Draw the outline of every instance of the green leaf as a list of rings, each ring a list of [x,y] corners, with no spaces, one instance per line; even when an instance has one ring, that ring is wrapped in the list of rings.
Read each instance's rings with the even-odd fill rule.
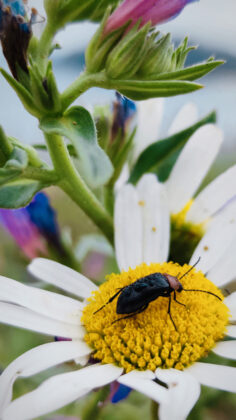
[[[117,90],[124,95],[134,100],[143,100],[154,97],[166,97],[189,93],[202,88],[202,85],[186,81],[180,81],[176,80],[164,81],[154,80],[150,81],[142,80],[118,80],[114,81],[109,79],[108,83],[104,87]]]
[[[216,122],[216,114],[214,111],[207,116],[190,127],[171,136],[165,139],[156,142],[152,144],[143,151],[139,157],[131,173],[129,181],[134,184],[139,180],[141,176],[147,172],[155,170],[158,174],[158,168],[163,168],[161,165],[168,165],[169,171],[170,171],[175,161],[173,161],[173,155],[182,149],[190,137],[197,129],[206,124]]]
[[[192,81],[202,77],[224,63],[224,61],[220,60],[218,61],[211,61],[204,63],[199,64],[189,67],[187,67],[184,69],[173,72],[158,74],[160,75],[154,75],[150,77],[156,78],[154,79],[156,80],[185,80]]]
[[[32,199],[36,193],[47,185],[45,185],[38,181],[27,180],[22,178],[21,180],[13,181],[6,184],[0,187],[0,208],[10,208],[14,209],[26,206]]]
[[[3,76],[10,85],[15,91],[17,95],[28,112],[37,117],[38,116],[38,112],[35,106],[34,101],[32,96],[24,86],[7,73],[4,69],[0,68],[0,71]]]
[[[12,169],[0,168],[0,186],[3,185],[17,177],[21,172],[21,170],[17,169]]]
[[[67,138],[72,142],[77,154],[79,166],[79,172],[91,188],[96,188],[106,183],[112,175],[113,171],[112,165],[108,157],[98,144],[94,122],[89,112],[82,107],[77,106],[71,108],[60,118],[56,118],[44,117],[41,121],[40,125],[41,129],[48,133],[59,134]]]
[[[26,167],[28,163],[28,156],[25,150],[16,146],[15,146],[10,156],[8,161],[6,162],[4,167],[6,168],[13,169],[22,169]]]

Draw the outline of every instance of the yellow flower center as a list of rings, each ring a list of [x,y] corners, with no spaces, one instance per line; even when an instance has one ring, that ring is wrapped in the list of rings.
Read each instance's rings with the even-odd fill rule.
[[[171,233],[170,256],[170,260],[177,261],[181,264],[186,263],[184,262],[189,261],[194,250],[205,232],[205,228],[204,223],[199,224],[195,224],[186,221],[186,216],[191,207],[193,203],[193,200],[190,200],[186,205],[179,213],[171,215]]]
[[[111,274],[106,281],[88,300],[88,305],[84,308],[82,320],[86,330],[85,340],[94,350],[93,357],[104,363],[113,363],[124,368],[127,373],[134,369],[144,370],[149,369],[154,371],[157,367],[183,369],[207,354],[214,346],[216,341],[220,340],[224,336],[229,317],[228,310],[225,304],[214,296],[206,293],[181,291],[181,293],[177,293],[177,300],[186,306],[181,305],[173,300],[173,292],[171,296],[171,315],[176,326],[176,331],[168,313],[169,297],[159,297],[150,303],[143,312],[126,319],[112,323],[125,315],[118,315],[116,309],[118,297],[106,305],[107,302],[118,290],[133,283],[137,280],[153,273],[166,273],[179,278],[191,268],[186,264],[182,267],[171,262],[159,264],[142,264],[134,269],[118,274]],[[214,293],[223,300],[223,296],[219,289],[200,272],[193,269],[180,281],[184,289],[200,289]],[[103,309],[93,314],[104,305]]]

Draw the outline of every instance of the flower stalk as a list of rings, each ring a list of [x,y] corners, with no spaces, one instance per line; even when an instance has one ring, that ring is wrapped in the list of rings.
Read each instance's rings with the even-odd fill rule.
[[[61,189],[69,195],[71,199],[77,203],[87,216],[89,216],[104,234],[111,243],[113,243],[113,224],[112,220],[96,197],[87,186],[75,168],[71,160],[65,144],[63,140],[59,135],[45,134],[45,138],[47,143],[49,152],[54,165],[55,170],[60,178],[57,184]]]

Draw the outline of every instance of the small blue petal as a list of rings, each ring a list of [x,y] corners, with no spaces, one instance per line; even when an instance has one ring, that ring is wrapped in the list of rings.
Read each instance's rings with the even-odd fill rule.
[[[120,126],[122,127],[128,119],[135,115],[136,110],[136,106],[134,102],[122,95],[120,95],[117,91],[116,94],[117,100],[120,106],[119,105],[120,113]]]
[[[56,218],[56,214],[55,210],[51,207],[48,196],[41,192],[36,195],[32,201],[26,208],[30,218],[31,222],[38,228],[42,235],[46,236],[52,236],[59,237],[59,230]]]
[[[117,403],[123,400],[128,397],[129,393],[133,390],[131,388],[126,386],[122,384],[120,384],[118,389],[114,395],[113,396],[111,400],[112,403]]]
[[[20,15],[24,17],[25,15],[26,14],[24,5],[23,0],[2,0],[4,6],[6,7],[10,7],[13,15]]]

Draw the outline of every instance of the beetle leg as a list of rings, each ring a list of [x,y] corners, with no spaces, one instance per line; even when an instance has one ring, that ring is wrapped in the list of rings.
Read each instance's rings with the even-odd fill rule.
[[[186,305],[180,302],[176,299],[176,291],[174,291],[174,301],[181,305],[186,307]]]
[[[121,292],[123,289],[122,287],[120,290],[119,288],[119,291],[112,296],[105,304],[93,313],[93,315],[100,311],[101,310],[108,304],[112,302]]]
[[[138,310],[134,312],[133,313],[121,318],[116,319],[118,320],[113,321],[111,325],[121,320],[133,317],[133,316],[143,312],[148,306],[148,304],[146,304],[143,306]]]
[[[173,324],[176,331],[177,331],[177,329],[172,317],[171,312],[171,296],[170,294],[169,298],[168,313]]]

